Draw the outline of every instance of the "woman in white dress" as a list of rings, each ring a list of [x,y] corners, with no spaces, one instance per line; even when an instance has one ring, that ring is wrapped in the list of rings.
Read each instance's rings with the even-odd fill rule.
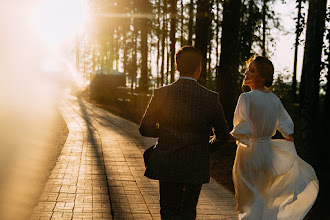
[[[233,179],[239,219],[250,220],[268,220],[279,219],[294,220],[303,219],[314,203],[318,193],[318,180],[312,167],[301,159],[297,154],[293,140],[294,125],[291,118],[283,106],[280,100],[274,93],[267,91],[266,87],[272,86],[274,70],[273,64],[267,58],[260,56],[253,56],[247,62],[247,68],[243,84],[250,87],[251,91],[243,94],[239,97],[234,116],[234,127],[231,133],[236,140],[237,145],[237,150],[233,170]],[[277,128],[285,138],[281,140],[270,139],[275,135]]]

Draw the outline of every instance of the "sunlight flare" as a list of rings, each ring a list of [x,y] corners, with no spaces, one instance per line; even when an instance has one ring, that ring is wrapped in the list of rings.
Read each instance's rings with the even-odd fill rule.
[[[65,40],[74,36],[74,33],[82,31],[84,25],[87,17],[87,8],[85,0],[72,0],[68,1],[64,0],[44,0],[40,5],[36,12],[34,21],[36,28],[37,32],[40,34],[41,38],[50,44],[54,45],[58,45]]]

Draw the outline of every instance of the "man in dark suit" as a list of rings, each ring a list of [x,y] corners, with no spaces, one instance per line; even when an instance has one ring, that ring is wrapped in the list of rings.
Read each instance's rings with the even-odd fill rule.
[[[196,208],[202,184],[210,182],[210,153],[230,138],[229,131],[217,93],[209,90],[198,84],[197,80],[201,72],[201,64],[202,58],[200,52],[195,48],[191,46],[185,46],[178,51],[175,56],[177,69],[180,73],[180,79],[170,85],[154,90],[154,95],[150,102],[142,119],[140,127],[140,133],[144,136],[159,138],[154,150],[151,155],[145,174],[148,178],[159,180],[160,188],[160,203],[162,219],[196,219]],[[212,130],[214,135],[212,145],[210,142],[210,136]]]

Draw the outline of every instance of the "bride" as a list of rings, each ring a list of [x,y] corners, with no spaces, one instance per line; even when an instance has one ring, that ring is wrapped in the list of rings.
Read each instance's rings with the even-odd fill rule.
[[[243,94],[239,97],[234,116],[234,127],[231,133],[238,145],[233,170],[233,179],[239,219],[250,220],[270,220],[277,219],[294,220],[303,219],[314,203],[318,193],[318,180],[312,167],[301,159],[297,154],[293,140],[294,125],[291,118],[283,106],[279,98],[273,93],[265,90],[272,85],[274,70],[273,64],[267,58],[260,56],[253,56],[246,62],[247,68],[243,84],[250,87],[251,91]],[[286,139],[282,140],[270,139],[275,135],[277,128]]]

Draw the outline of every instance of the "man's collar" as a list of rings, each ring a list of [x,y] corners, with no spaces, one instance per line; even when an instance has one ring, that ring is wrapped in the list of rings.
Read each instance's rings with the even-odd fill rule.
[[[178,79],[185,79],[192,80],[197,82],[198,81],[194,78],[192,77],[182,76]]]

